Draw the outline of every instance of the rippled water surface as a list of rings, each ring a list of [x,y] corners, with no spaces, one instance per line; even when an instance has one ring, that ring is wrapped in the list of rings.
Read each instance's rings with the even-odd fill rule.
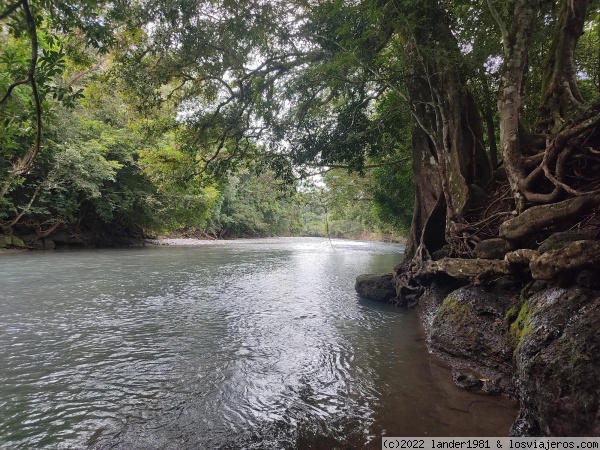
[[[0,448],[184,449],[381,448],[381,435],[505,435],[516,413],[510,401],[467,393],[453,386],[447,369],[427,353],[417,315],[411,312],[358,299],[352,284],[359,273],[387,271],[400,260],[401,245],[292,238],[288,239],[250,240],[182,247],[154,247],[134,249],[38,252],[0,255]]]

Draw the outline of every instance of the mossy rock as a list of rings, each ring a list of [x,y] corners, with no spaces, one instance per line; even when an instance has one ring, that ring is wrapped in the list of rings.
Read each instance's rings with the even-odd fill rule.
[[[383,302],[388,301],[396,297],[396,291],[393,282],[393,273],[384,273],[382,274],[368,274],[360,275],[356,278],[355,289],[360,296],[368,299]]]
[[[495,238],[491,239],[484,240],[476,244],[473,250],[474,256],[478,258],[489,259],[503,259],[506,254],[512,249],[508,241],[501,238]]]
[[[575,230],[567,230],[569,231],[558,232],[551,235],[539,246],[538,251],[541,253],[562,249],[569,244],[576,241],[590,239],[590,237],[585,233],[581,231]]]
[[[22,248],[26,248],[27,246],[23,240],[19,237],[15,236],[12,236],[12,240],[11,244],[13,247]]]
[[[55,243],[52,239],[46,238],[44,238],[43,241],[43,249],[47,250],[56,248],[56,244]]]
[[[5,248],[10,246],[12,241],[11,236],[1,235],[0,236],[0,248]]]

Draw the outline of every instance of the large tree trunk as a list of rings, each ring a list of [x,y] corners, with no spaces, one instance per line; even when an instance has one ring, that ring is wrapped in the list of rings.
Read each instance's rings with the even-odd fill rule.
[[[446,210],[437,162],[437,154],[429,137],[418,124],[414,122],[412,135],[413,171],[419,178],[414,177],[415,203],[409,238],[406,245],[405,259],[412,259],[417,253],[419,246],[429,251],[433,251],[442,247],[445,243],[445,225]]]
[[[445,205],[445,239],[457,254],[466,249],[460,248],[461,236],[457,236],[457,224],[464,223],[473,206],[472,184],[484,188],[492,178],[492,165],[484,147],[483,130],[479,113],[472,95],[467,89],[461,66],[457,63],[461,57],[458,44],[444,19],[444,14],[437,1],[425,0],[417,7],[416,12],[422,16],[410,35],[406,35],[406,30],[398,27],[398,33],[403,37],[406,60],[411,67],[407,83],[410,104],[415,122],[413,133],[413,166],[416,189],[416,209],[409,241],[407,257],[411,258],[419,246],[430,252],[439,248],[444,241],[440,235],[443,217],[439,208]]]
[[[553,31],[552,42],[542,74],[542,100],[536,127],[539,134],[535,135],[524,130],[521,121],[523,95],[522,90],[523,80],[528,63],[527,50],[530,44],[532,29],[539,14],[540,1],[518,0],[512,18],[512,26],[505,37],[505,56],[498,103],[500,126],[500,139],[504,161],[515,201],[517,213],[521,213],[532,204],[545,204],[562,200],[566,194],[578,195],[590,192],[579,192],[566,184],[565,179],[570,176],[574,179],[586,170],[581,163],[573,164],[571,156],[578,152],[581,161],[587,158],[580,145],[593,134],[588,132],[592,125],[579,126],[585,123],[595,124],[599,121],[593,117],[576,117],[583,100],[577,86],[574,58],[575,48],[579,37],[582,33],[589,0],[561,0],[561,8]]]

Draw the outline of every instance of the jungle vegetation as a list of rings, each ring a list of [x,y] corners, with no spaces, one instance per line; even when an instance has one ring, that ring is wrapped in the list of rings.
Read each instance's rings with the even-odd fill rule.
[[[196,228],[215,236],[311,233],[310,217],[323,216],[340,221],[351,219],[372,230],[408,232],[405,289],[415,289],[414,279],[427,272],[460,270],[470,275],[508,271],[505,263],[483,267],[471,253],[476,242],[501,235],[516,249],[532,247],[532,242],[560,228],[597,229],[600,198],[600,3],[596,0],[216,0],[121,0],[114,2],[83,0],[1,0],[0,111],[0,219],[5,234],[23,228],[39,238],[58,228],[144,234],[146,230]],[[445,257],[442,265],[431,256],[441,250]]]

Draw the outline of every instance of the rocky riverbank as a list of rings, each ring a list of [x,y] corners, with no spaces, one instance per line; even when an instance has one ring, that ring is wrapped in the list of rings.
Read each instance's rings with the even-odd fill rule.
[[[529,272],[515,271],[515,275],[501,275],[479,279],[467,279],[441,271],[423,280],[418,300],[399,297],[392,301],[415,306],[422,318],[430,350],[452,365],[454,382],[460,387],[483,394],[499,394],[511,396],[519,401],[520,411],[510,431],[512,436],[600,436],[600,332],[600,273],[596,263],[580,264],[573,269],[559,260],[557,267],[568,267],[546,280],[535,280]],[[567,239],[564,235],[553,237],[536,249],[538,259],[571,245],[578,236]],[[372,287],[390,283],[388,274],[376,283],[371,276],[357,279],[357,291],[366,297],[381,299],[389,286],[385,286],[380,296],[372,295]],[[364,290],[364,280],[368,280],[371,290]],[[547,258],[547,267],[552,267],[552,260]],[[397,267],[396,277],[403,268]]]
[[[526,285],[519,291],[501,286],[465,286],[451,292],[434,284],[425,293],[417,305],[424,322],[430,350],[452,364],[454,381],[461,387],[486,394],[505,394],[517,398],[520,403],[519,416],[511,428],[511,436],[600,436],[600,383],[600,336],[596,327],[600,320],[600,292],[575,285],[567,288],[533,283]]]

